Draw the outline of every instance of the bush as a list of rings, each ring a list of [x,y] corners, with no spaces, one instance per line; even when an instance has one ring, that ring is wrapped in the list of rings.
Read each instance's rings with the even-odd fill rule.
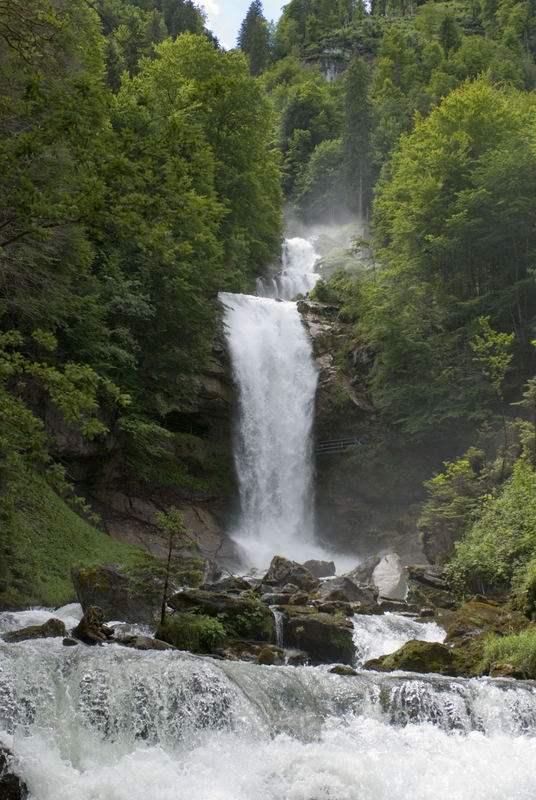
[[[164,623],[157,632],[157,636],[180,649],[196,653],[208,653],[223,643],[227,639],[227,634],[223,624],[219,619],[199,614],[176,612],[167,616]]]

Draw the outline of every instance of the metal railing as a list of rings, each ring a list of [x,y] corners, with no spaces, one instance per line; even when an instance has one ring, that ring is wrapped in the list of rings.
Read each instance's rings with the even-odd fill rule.
[[[338,439],[329,441],[319,442],[315,445],[315,453],[319,454],[326,453],[338,453],[343,451],[350,447],[361,444],[360,439],[353,437],[351,438]]]

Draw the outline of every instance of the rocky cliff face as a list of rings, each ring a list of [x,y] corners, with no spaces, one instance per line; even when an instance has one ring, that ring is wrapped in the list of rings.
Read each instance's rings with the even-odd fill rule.
[[[196,390],[180,413],[175,412],[167,422],[174,435],[166,444],[170,451],[169,457],[143,474],[129,463],[128,451],[120,432],[113,432],[101,441],[89,442],[81,436],[77,426],[65,424],[61,414],[49,403],[43,413],[48,433],[55,439],[55,455],[68,465],[69,476],[100,518],[102,527],[114,538],[137,545],[156,555],[163,556],[168,551],[165,542],[160,538],[156,513],[175,506],[182,512],[186,526],[197,540],[200,554],[212,564],[221,559],[232,557],[233,545],[225,535],[236,493],[232,452],[232,416],[235,403],[233,386],[225,348],[222,343],[216,343],[209,368],[198,378]]]
[[[411,506],[422,499],[422,482],[431,472],[426,454],[410,453],[380,427],[378,412],[368,391],[368,377],[372,358],[363,345],[348,346],[355,338],[349,324],[339,319],[339,307],[307,299],[299,302],[298,307],[312,340],[315,358],[319,368],[315,431],[317,506],[317,526],[322,537],[342,550],[364,555],[394,548],[408,562],[422,559],[415,523],[416,511]],[[326,443],[345,439],[356,440],[347,447],[334,445],[326,447]]]

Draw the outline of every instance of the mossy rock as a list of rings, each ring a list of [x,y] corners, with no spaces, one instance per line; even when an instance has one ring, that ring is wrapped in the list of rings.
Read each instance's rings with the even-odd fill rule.
[[[345,676],[355,676],[359,674],[351,667],[338,664],[329,669],[329,673]]]
[[[3,637],[6,642],[12,643],[42,638],[55,637],[67,637],[67,631],[64,622],[56,618],[51,618],[41,625],[28,626],[24,628],[5,633]]]
[[[177,593],[168,600],[168,605],[178,612],[197,612],[212,617],[219,617],[231,635],[262,641],[275,642],[275,624],[273,616],[269,608],[258,599],[231,596],[223,593],[213,593],[200,590],[189,589]]]
[[[451,612],[444,611],[437,615],[437,621],[448,631],[444,641],[460,644],[485,633],[491,633],[502,636],[517,633],[528,626],[531,622],[522,613],[500,605],[483,597],[475,597],[455,611]]]
[[[355,654],[355,646],[353,640],[353,626],[350,620],[341,615],[320,613],[313,608],[292,606],[288,605],[280,608],[283,614],[283,640],[286,647],[296,648],[306,651],[313,663],[328,663],[337,662],[349,665],[353,665]]]
[[[369,660],[364,664],[364,668],[385,672],[397,670],[409,671],[421,673],[435,673],[443,675],[458,675],[456,658],[451,648],[438,642],[427,642],[416,640],[410,640],[394,653]]]
[[[263,583],[269,586],[275,586],[282,587],[287,584],[292,584],[301,590],[310,591],[319,585],[319,579],[314,577],[308,569],[299,563],[292,561],[281,556],[276,555],[272,560],[268,570],[263,579]]]
[[[105,619],[150,624],[158,613],[160,606],[160,601],[151,601],[144,592],[144,586],[130,577],[126,572],[114,566],[101,564],[96,566],[72,567],[72,578],[78,599],[84,611],[90,606],[98,606],[102,609]]]

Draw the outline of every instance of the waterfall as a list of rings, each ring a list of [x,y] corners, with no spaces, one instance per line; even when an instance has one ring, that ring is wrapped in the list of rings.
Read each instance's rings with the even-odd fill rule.
[[[319,256],[311,242],[298,236],[285,240],[282,250],[282,269],[280,274],[271,279],[257,279],[257,294],[266,297],[285,300],[291,300],[299,294],[305,294],[312,290],[320,276],[313,270],[319,258]]]
[[[536,794],[536,685],[532,682],[492,679],[469,680],[405,673],[383,674],[363,671],[352,677],[330,674],[327,667],[264,667],[242,662],[218,661],[177,651],[141,652],[112,644],[101,647],[63,647],[60,638],[0,645],[0,740],[13,751],[16,769],[29,786],[31,800],[142,800],[149,795],[165,800],[196,796],[205,800],[341,800],[453,800],[532,800]]]
[[[220,298],[225,307],[226,336],[239,398],[239,414],[235,438],[235,461],[240,495],[240,518],[232,537],[241,549],[246,566],[265,567],[275,553],[301,561],[314,557],[323,557],[326,553],[314,543],[312,443],[311,438],[317,377],[311,346],[295,303],[288,300],[297,293],[311,289],[318,277],[312,270],[318,257],[310,243],[297,238],[286,241],[283,251],[283,273],[270,284],[259,285],[259,290],[273,295],[268,297],[221,293]]]

